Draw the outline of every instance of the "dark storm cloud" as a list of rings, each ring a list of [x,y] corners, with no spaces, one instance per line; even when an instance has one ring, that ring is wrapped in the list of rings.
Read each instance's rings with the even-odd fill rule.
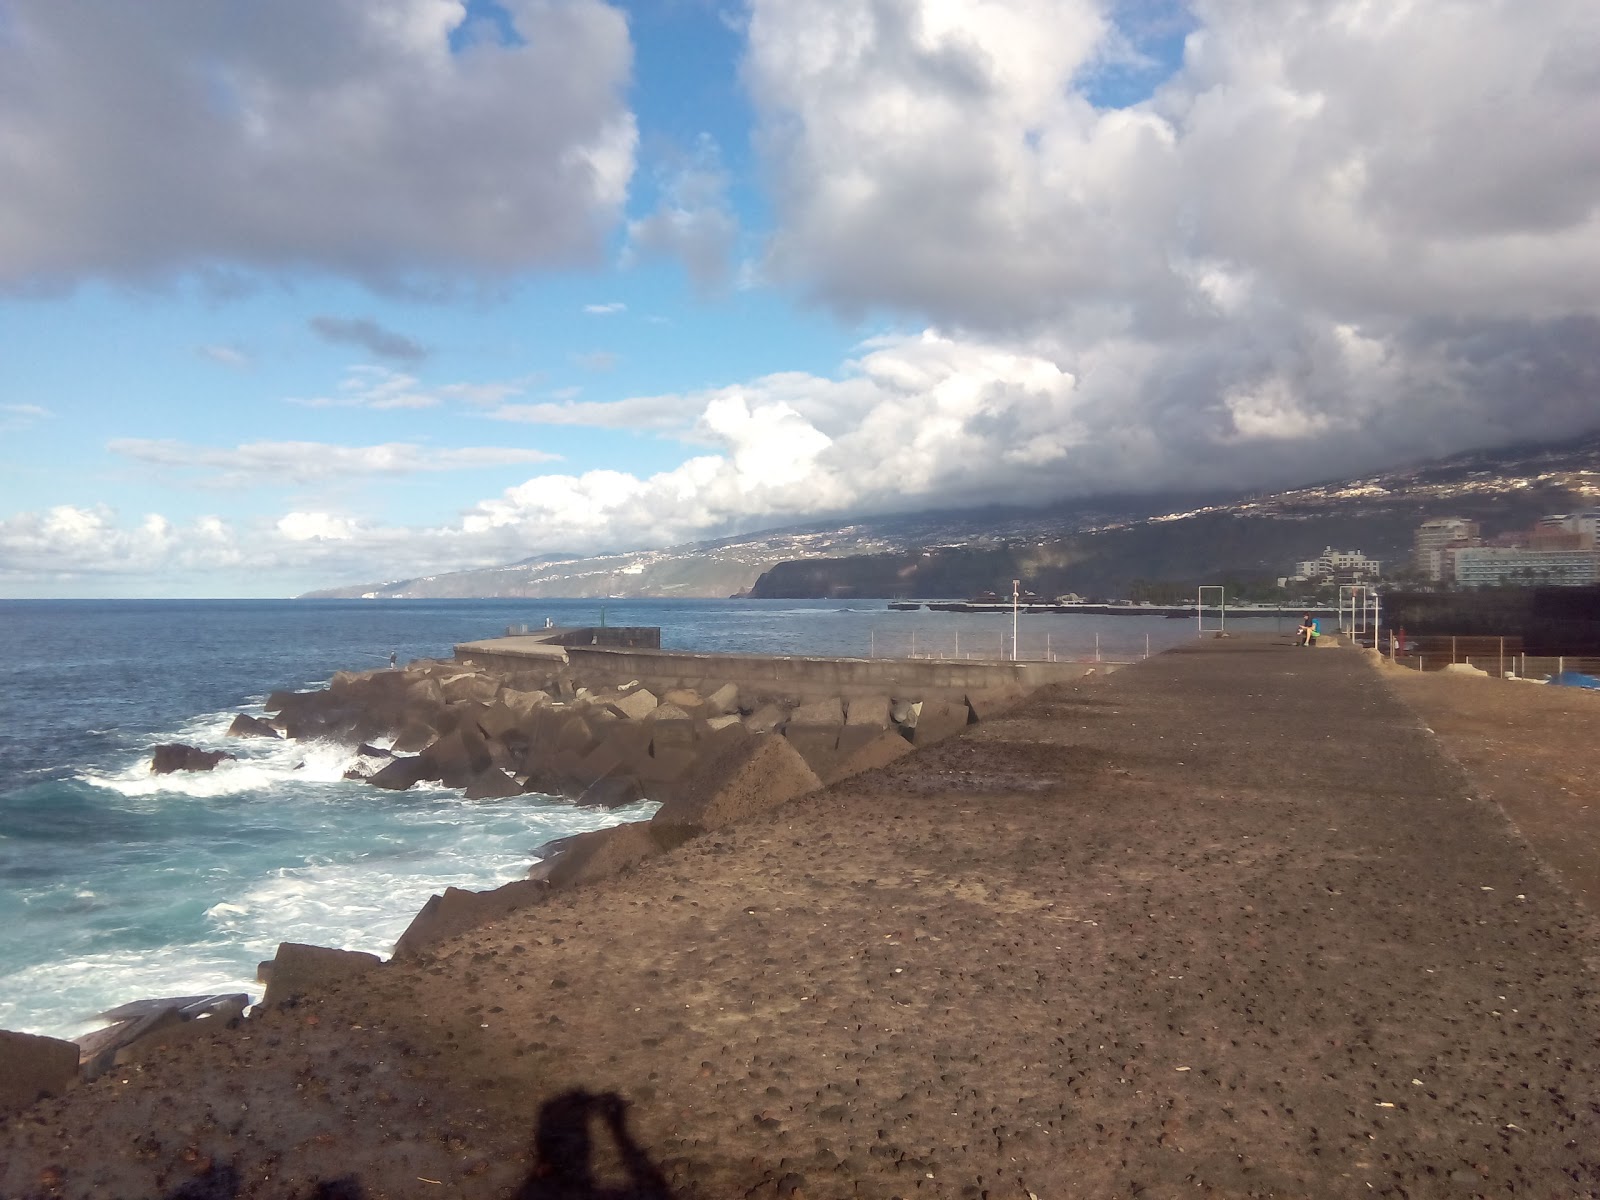
[[[207,0],[130,4],[115,0],[0,0],[0,289],[64,288],[90,276],[143,280],[187,270],[316,268],[387,286],[460,274],[498,277],[530,267],[593,261],[621,213],[636,143],[635,122],[621,95],[631,73],[631,47],[624,17],[598,0],[506,0],[520,38],[450,46],[465,7],[449,0],[280,0],[270,5],[220,5]]]
[[[399,362],[418,363],[428,356],[428,349],[413,339],[386,329],[368,318],[343,318],[328,316],[315,316],[308,323],[313,332],[328,343],[350,345],[365,349],[375,356]]]

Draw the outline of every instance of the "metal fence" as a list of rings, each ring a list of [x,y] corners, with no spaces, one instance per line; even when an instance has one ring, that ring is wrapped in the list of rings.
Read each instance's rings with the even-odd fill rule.
[[[1147,656],[1152,652],[1148,635],[1115,637],[1097,633],[1075,636],[1049,632],[1021,631],[1017,636],[1014,653],[1011,630],[917,630],[873,628],[869,633],[868,657],[887,658],[924,658],[945,660],[1032,661],[1131,662]]]
[[[1421,671],[1439,671],[1454,663],[1462,663],[1484,671],[1493,676],[1543,680],[1566,672],[1600,674],[1600,658],[1579,656],[1537,656],[1524,653],[1522,637],[1427,635],[1407,635],[1403,646],[1396,637],[1386,635],[1381,648],[1399,665]]]

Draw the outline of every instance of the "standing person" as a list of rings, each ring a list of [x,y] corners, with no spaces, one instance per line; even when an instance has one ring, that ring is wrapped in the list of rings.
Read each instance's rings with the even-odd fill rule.
[[[397,652],[392,650],[389,659],[389,665],[392,670],[397,666]]]

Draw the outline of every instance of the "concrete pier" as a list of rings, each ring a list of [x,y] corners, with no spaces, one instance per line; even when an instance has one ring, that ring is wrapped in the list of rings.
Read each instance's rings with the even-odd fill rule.
[[[635,630],[624,631],[592,628],[536,630],[528,634],[466,643],[454,647],[457,660],[509,676],[560,661],[570,665],[573,676],[592,686],[637,681],[652,689],[695,688],[710,690],[723,683],[734,683],[746,694],[783,693],[801,697],[840,696],[848,698],[896,691],[915,695],[1029,691],[1048,684],[1075,681],[1090,673],[1104,676],[1126,664],[1116,662],[895,658],[854,658],[706,653],[660,650],[658,630],[655,648]]]
[[[178,1053],[41,1103],[0,1133],[0,1195],[306,1195],[334,1183],[347,1194],[489,1196],[576,1194],[787,1197],[1588,1196],[1600,1194],[1600,1016],[1593,972],[1600,950],[1589,914],[1356,651],[1307,652],[1267,637],[1198,642],[1089,683],[1047,686],[1013,712],[875,771],[686,845],[629,873],[472,930],[421,961],[390,964]],[[591,1180],[591,1193],[539,1191],[553,1177]]]

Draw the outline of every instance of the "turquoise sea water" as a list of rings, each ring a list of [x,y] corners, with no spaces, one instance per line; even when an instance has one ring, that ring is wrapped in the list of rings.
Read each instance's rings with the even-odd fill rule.
[[[271,689],[318,687],[336,671],[368,669],[424,657],[448,657],[457,642],[499,635],[512,625],[597,624],[603,619],[598,601],[0,601],[0,1028],[72,1037],[95,1026],[94,1013],[142,997],[220,991],[259,993],[254,967],[285,939],[384,953],[430,893],[449,885],[484,889],[524,875],[538,846],[555,837],[649,814],[652,804],[609,813],[535,795],[481,803],[426,785],[399,795],[341,779],[350,752],[330,745],[227,739],[224,732],[236,712],[255,712]],[[604,604],[605,623],[661,626],[665,648],[780,654],[1009,654],[1010,620],[987,615],[886,612],[881,602],[627,601]],[[1193,624],[1156,618],[1024,617],[1023,652],[1064,657],[1135,657],[1195,637]],[[242,755],[209,774],[149,775],[150,746],[180,740]]]

